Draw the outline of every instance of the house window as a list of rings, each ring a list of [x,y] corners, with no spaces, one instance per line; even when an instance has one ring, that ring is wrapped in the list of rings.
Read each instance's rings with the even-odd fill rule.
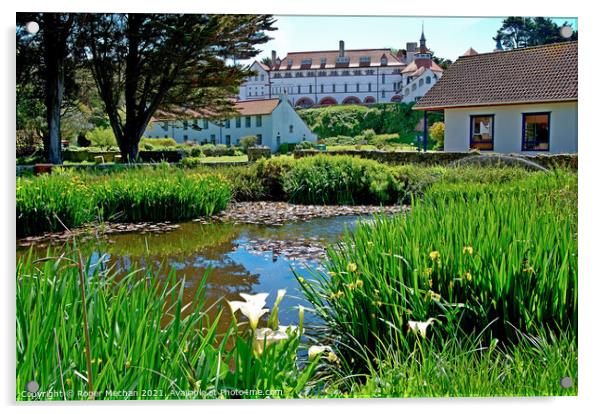
[[[193,126],[192,124],[193,129],[197,129],[198,131],[198,120],[194,119],[196,120],[193,120]]]
[[[384,85],[385,81],[385,76],[384,72],[381,76],[381,81]]]
[[[300,84],[297,88],[297,93],[300,94],[301,94],[301,88]]]
[[[360,85],[358,82],[356,85],[356,92],[359,92],[360,90]]]
[[[231,145],[231,135],[226,135],[225,138],[225,144],[227,145]]]
[[[215,134],[211,134],[210,136],[210,140],[211,144],[214,144],[215,146],[216,140],[216,136]]]
[[[188,121],[184,120],[183,123],[183,129],[186,130],[188,129]]]
[[[523,113],[522,151],[549,151],[550,137],[550,113]]]
[[[289,133],[293,133],[294,128],[293,125],[289,125]]]
[[[372,89],[372,84],[370,83],[368,83],[368,91],[370,91],[371,93]]]
[[[312,88],[313,90],[312,86],[314,85],[309,85],[309,92],[310,94],[313,93]]]
[[[421,79],[419,81],[419,85],[421,88],[424,84],[424,81],[425,80]]]
[[[208,129],[208,120],[203,120],[203,127],[204,129]]]
[[[186,142],[188,141],[188,135],[184,134],[186,135],[183,135],[183,139],[185,143]]]
[[[168,122],[163,122],[162,125],[162,129],[166,131],[168,130]]]
[[[388,62],[386,57],[382,57],[381,60],[381,65],[387,65]]]
[[[264,74],[260,75],[260,79],[263,83],[264,79],[264,75],[262,75]]]
[[[246,128],[250,128],[251,126],[251,118],[250,116],[246,116],[245,119],[245,126]]]
[[[256,127],[261,127],[262,125],[262,117],[261,115],[257,115],[256,118]]]
[[[333,93],[336,92],[336,86],[334,83],[332,86],[332,91]]]
[[[225,128],[230,128],[231,125],[230,120],[226,120],[225,123]]]
[[[472,115],[470,118],[470,149],[489,150],[493,150],[494,124],[494,115]]]
[[[322,85],[324,84],[320,85],[320,92],[323,93],[324,93],[324,85]]]
[[[236,117],[236,128],[240,128],[241,126],[241,119],[240,117]]]
[[[431,84],[431,78],[432,77],[428,76],[426,78],[426,84]]]
[[[257,145],[262,145],[262,134],[258,134],[256,135],[257,139]]]
[[[381,97],[384,98],[385,98],[385,90],[383,90],[381,94]]]
[[[344,84],[344,91],[345,93],[349,91],[348,90],[347,84]]]

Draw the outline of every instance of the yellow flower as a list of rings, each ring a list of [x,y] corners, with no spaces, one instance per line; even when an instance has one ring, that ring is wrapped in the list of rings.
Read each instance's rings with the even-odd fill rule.
[[[467,271],[464,275],[464,276],[467,280],[468,281],[470,282],[472,279],[472,277],[470,273],[468,272]]]
[[[327,356],[327,360],[332,363],[337,363],[339,360],[335,353],[331,351],[330,351]]]
[[[440,253],[437,251],[432,251],[431,253],[430,251],[429,257],[430,257],[432,261],[438,261],[440,258]]]
[[[523,272],[528,273],[534,273],[534,268],[532,266],[528,266],[523,269]]]
[[[131,362],[129,359],[127,362],[126,360],[125,368],[127,369],[131,367]]]
[[[352,273],[357,271],[357,265],[355,263],[351,262],[349,262],[347,266],[347,271]]]
[[[427,268],[425,272],[427,276],[430,276],[432,274],[433,270],[434,269],[430,267],[428,268]]]
[[[67,378],[65,381],[66,385],[68,386],[72,386],[73,382],[71,378]]]
[[[352,283],[347,284],[347,287],[351,290],[355,289],[356,285],[356,284],[352,282]]]
[[[463,249],[463,253],[466,254],[472,255],[473,253],[473,247],[469,246],[465,246]]]
[[[356,280],[356,287],[360,288],[363,287],[364,282],[362,281],[364,280],[358,280],[360,279]]]
[[[335,293],[333,293],[330,295],[330,299],[337,299],[345,295],[344,294],[341,290],[340,290]]]
[[[430,288],[434,287],[433,286],[433,280],[431,279],[429,279],[428,283]]]
[[[440,301],[441,297],[441,295],[434,292],[435,291],[430,290],[429,292],[431,299],[436,301]]]

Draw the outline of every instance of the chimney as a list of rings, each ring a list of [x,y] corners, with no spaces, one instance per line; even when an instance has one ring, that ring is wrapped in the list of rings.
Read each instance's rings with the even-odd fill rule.
[[[276,63],[276,52],[277,51],[273,50],[271,52],[271,64],[272,68],[275,67]]]
[[[344,55],[344,42],[345,41],[341,40],[339,42],[339,57],[343,57]]]
[[[408,53],[413,52],[411,53],[416,52],[417,44],[416,42],[407,42],[406,45],[406,50]]]

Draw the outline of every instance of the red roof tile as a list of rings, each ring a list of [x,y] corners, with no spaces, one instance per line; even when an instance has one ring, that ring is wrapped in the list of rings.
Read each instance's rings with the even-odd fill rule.
[[[440,109],[456,107],[568,101],[576,101],[578,97],[578,41],[515,49],[502,52],[495,52],[459,57],[444,73],[440,80],[414,105],[414,109]]]
[[[405,63],[401,61],[392,53],[390,49],[355,49],[344,51],[344,56],[349,58],[349,64],[340,65],[335,62],[339,54],[339,50],[296,52],[288,53],[281,61],[280,66],[273,69],[274,70],[316,69],[325,69],[339,67],[351,68],[366,67],[376,67],[381,66],[381,57],[384,55],[387,59],[387,66],[405,66]],[[360,57],[370,57],[370,64],[360,64]],[[311,58],[311,65],[301,65],[302,60]],[[326,60],[325,65],[320,62],[324,57]],[[289,60],[293,62],[289,66]]]

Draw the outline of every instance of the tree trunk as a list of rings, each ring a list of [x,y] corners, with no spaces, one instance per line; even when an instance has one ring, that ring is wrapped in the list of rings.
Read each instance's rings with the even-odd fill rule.
[[[44,43],[46,74],[46,94],[45,99],[48,130],[44,142],[48,162],[55,164],[62,164],[61,153],[60,110],[62,105],[64,86],[64,71],[63,67],[64,61],[64,51],[65,45],[60,44],[60,36],[54,28],[45,28],[44,33]],[[51,24],[55,19],[51,17],[44,20],[45,25]]]

